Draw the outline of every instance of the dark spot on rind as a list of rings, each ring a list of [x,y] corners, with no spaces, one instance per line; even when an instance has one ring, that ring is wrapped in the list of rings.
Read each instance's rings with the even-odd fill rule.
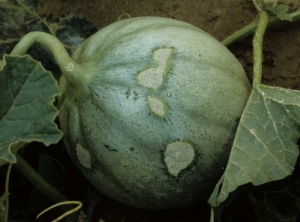
[[[110,151],[114,151],[117,152],[117,150],[113,148],[108,145],[104,145],[105,148]]]

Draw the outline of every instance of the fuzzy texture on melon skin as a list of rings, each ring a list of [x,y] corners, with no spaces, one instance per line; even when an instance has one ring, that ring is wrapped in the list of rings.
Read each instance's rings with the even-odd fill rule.
[[[90,72],[82,74],[86,86],[73,89],[62,75],[60,81],[61,97],[59,98],[60,122],[64,135],[65,145],[74,163],[100,192],[119,201],[139,208],[160,209],[186,206],[208,198],[226,165],[237,124],[236,120],[240,117],[250,92],[250,85],[240,64],[228,49],[208,34],[189,24],[171,19],[152,17],[138,17],[117,22],[101,30],[86,40],[74,54],[73,59],[87,68]]]

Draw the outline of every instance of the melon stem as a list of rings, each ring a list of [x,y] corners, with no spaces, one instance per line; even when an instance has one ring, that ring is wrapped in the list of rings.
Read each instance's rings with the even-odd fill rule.
[[[264,34],[268,25],[269,16],[267,12],[263,11],[260,11],[258,15],[258,25],[253,40],[253,60],[254,64],[253,69],[253,87],[255,87],[261,84],[262,74],[262,55],[263,40]]]
[[[24,36],[11,52],[11,55],[20,56],[24,55],[33,44],[37,43],[45,47],[50,50],[54,57],[63,74],[71,86],[76,87],[80,87],[86,81],[87,77],[87,73],[83,65],[78,64],[72,59],[70,57],[63,45],[57,38],[49,34],[42,32],[38,31],[34,31],[29,33]]]

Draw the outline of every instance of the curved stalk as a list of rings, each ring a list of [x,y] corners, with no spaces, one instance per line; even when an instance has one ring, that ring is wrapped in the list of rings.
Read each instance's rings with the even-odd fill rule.
[[[269,17],[267,12],[263,11],[261,11],[258,15],[259,18],[257,30],[256,29],[255,35],[253,39],[253,60],[254,64],[253,69],[253,87],[254,87],[258,86],[261,82],[262,74],[262,55],[263,37],[268,24]]]
[[[65,205],[75,204],[78,206],[74,208],[70,210],[69,210],[62,215],[55,219],[53,222],[57,222],[61,220],[69,215],[74,213],[79,210],[82,206],[82,203],[79,201],[63,201],[65,202],[61,202],[53,205],[49,207],[43,211],[39,214],[37,215],[36,219],[37,219],[42,215],[50,210],[56,208],[54,207]]]
[[[212,207],[210,207],[210,222],[214,222],[214,208]]]
[[[26,177],[36,188],[50,199],[55,202],[59,202],[66,201],[67,199],[63,194],[50,184],[37,173],[19,154],[16,154],[17,158],[17,163],[15,164],[14,165],[22,175]]]
[[[239,30],[235,32],[231,35],[226,38],[222,41],[223,44],[228,47],[229,46],[240,39],[241,39],[251,34],[256,30],[257,26],[257,19],[246,26]],[[300,11],[298,11],[288,14],[288,17],[292,22],[300,19]],[[272,16],[269,20],[269,25],[273,25],[280,22],[284,22],[278,18],[274,16]]]
[[[84,66],[77,63],[71,59],[61,42],[58,39],[51,35],[43,32],[35,31],[36,32],[31,32],[25,35],[15,47],[11,53],[11,55],[18,55],[20,56],[25,54],[29,48],[31,46],[36,43],[40,44],[50,50],[54,56],[63,74],[67,80],[72,86],[81,87],[85,81],[87,81],[88,75],[87,77],[88,72],[86,71]]]
[[[32,185],[51,200],[56,203],[65,201],[69,200],[64,195],[51,184],[49,183],[36,172],[19,154],[16,154],[17,158],[17,162],[13,166],[17,168],[17,169],[24,177],[30,181]],[[72,215],[66,219],[66,222],[76,221],[76,215],[72,214],[74,215]],[[70,210],[68,206],[61,206],[62,210],[64,211],[68,211]]]
[[[261,5],[256,1],[258,0],[252,0],[253,5],[254,5],[257,10],[257,11],[261,11]]]
[[[5,193],[4,195],[6,196],[5,209],[5,221],[8,221],[9,209],[9,185],[10,175],[12,166],[11,162],[8,166],[8,168],[6,178],[5,189]]]

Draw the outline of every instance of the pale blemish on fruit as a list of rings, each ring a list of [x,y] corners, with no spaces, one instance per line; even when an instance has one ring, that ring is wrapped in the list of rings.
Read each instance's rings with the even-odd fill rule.
[[[150,68],[143,71],[138,74],[138,83],[144,86],[145,87],[155,89],[159,88],[162,85],[163,81],[164,75],[166,72],[169,59],[173,50],[174,49],[168,48],[162,48],[154,51],[153,55],[153,59],[159,64],[156,68]]]
[[[164,103],[159,99],[149,96],[148,97],[148,101],[151,111],[157,115],[162,116],[164,116],[166,113],[166,109]]]
[[[181,170],[182,170],[188,167],[192,162],[195,156],[195,154],[194,149],[192,145],[186,142],[177,141],[172,143],[168,144],[166,150],[164,154],[164,160],[167,166],[169,173],[174,176],[177,177]]]
[[[78,159],[81,164],[82,165],[86,168],[91,169],[91,157],[88,151],[85,149],[79,144],[77,144],[76,147],[76,155]]]

